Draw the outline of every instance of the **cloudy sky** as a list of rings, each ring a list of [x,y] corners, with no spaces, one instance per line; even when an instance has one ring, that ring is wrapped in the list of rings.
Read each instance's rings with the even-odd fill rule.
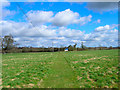
[[[48,0],[49,2],[35,2],[35,0],[26,0],[30,2],[16,2],[18,3],[12,2],[8,2],[6,1],[8,0],[4,0],[2,0],[7,2],[3,2],[2,3],[2,14],[0,14],[0,18],[3,17],[0,21],[0,28],[2,28],[2,36],[12,34],[17,43],[19,43],[21,47],[22,46],[30,46],[39,47],[43,46],[47,47],[51,47],[53,42],[53,45],[58,47],[63,46],[67,46],[71,44],[72,45],[76,43],[78,44],[77,47],[80,47],[82,41],[83,42],[85,43],[83,44],[89,47],[102,46],[118,46],[118,3],[116,2],[88,2],[73,2],[67,2],[69,0],[64,0],[65,2],[56,2],[59,0],[54,0],[54,2],[50,2],[52,0]],[[1,3],[0,6],[1,8]]]

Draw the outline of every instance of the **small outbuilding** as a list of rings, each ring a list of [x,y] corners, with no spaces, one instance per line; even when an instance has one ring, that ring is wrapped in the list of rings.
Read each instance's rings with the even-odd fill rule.
[[[68,51],[68,48],[65,48],[65,51]]]

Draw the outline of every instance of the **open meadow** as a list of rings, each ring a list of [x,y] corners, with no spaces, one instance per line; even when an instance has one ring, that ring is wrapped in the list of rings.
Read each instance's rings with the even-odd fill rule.
[[[57,52],[49,52],[29,53],[11,53],[3,54],[2,57],[2,82],[3,88],[94,88],[92,87],[99,88],[118,88],[118,67],[119,69],[118,62],[118,57],[119,57],[118,53],[118,49],[116,50],[97,50],[85,51]]]

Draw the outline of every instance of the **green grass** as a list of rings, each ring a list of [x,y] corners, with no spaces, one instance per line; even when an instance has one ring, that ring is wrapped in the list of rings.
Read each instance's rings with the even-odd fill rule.
[[[98,50],[94,51],[83,51],[63,52],[50,52],[30,53],[18,53],[8,54],[2,55],[2,84],[4,88],[94,88],[92,87],[99,88],[118,88],[118,67],[119,69],[118,62],[118,50]]]

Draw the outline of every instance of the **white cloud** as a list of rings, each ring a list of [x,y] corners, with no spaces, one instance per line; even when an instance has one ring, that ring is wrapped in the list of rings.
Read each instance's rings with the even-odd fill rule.
[[[34,23],[32,24],[42,24],[50,21],[51,17],[53,16],[53,12],[51,11],[29,11],[27,14],[28,18]]]
[[[110,29],[111,27],[108,25],[104,25],[106,26],[100,26],[95,29],[95,31],[105,31]]]
[[[5,7],[10,6],[10,4],[8,0],[0,0],[0,7]]]
[[[92,15],[91,15],[84,17],[79,17],[81,18],[77,21],[82,25],[83,25],[91,21]]]
[[[55,28],[49,26],[43,25],[41,25],[37,27],[33,27],[31,26],[27,23],[20,22],[6,21],[0,21],[0,28],[2,28],[2,35],[4,36],[10,34],[12,34],[17,42],[18,43],[22,46],[43,46],[43,45],[47,47],[48,46],[52,46],[52,42],[55,42],[54,45],[59,46],[63,45],[67,46],[71,44],[72,46],[74,43],[78,43],[79,48],[82,41],[84,41],[84,45],[89,46],[95,46],[104,45],[109,46],[111,45],[116,46],[118,41],[118,30],[114,27],[115,28],[111,27],[114,25],[109,25],[101,26],[97,27],[93,32],[86,34],[80,30],[70,29],[65,27]]]
[[[65,11],[58,12],[55,16],[54,18],[53,16],[52,23],[53,25],[60,26],[66,26],[70,24],[78,24],[83,25],[91,21],[92,16],[91,15],[83,17],[81,17],[80,18],[79,13],[71,11],[70,9],[66,9]]]
[[[38,27],[31,27],[29,24],[25,23],[21,23],[11,22],[13,21],[9,22],[7,21],[3,21],[1,22],[0,23],[0,24],[2,28],[3,32],[3,36],[7,35],[8,34],[12,34],[13,36],[17,36],[32,37],[49,37],[47,36],[51,37],[49,36],[55,36],[56,35],[56,31],[54,30],[49,29],[47,26],[43,25],[42,25]]]
[[[10,11],[5,9],[5,7],[10,6],[10,3],[6,0],[1,0],[0,3],[0,11],[1,15],[0,13],[0,19],[2,19],[2,17],[9,15]],[[5,12],[3,12],[3,11],[4,11]],[[4,13],[4,16],[3,14]]]
[[[78,24],[83,25],[91,21],[92,15],[90,15],[82,17],[79,16],[79,13],[71,11],[70,9],[66,9],[66,10],[59,12],[53,16],[53,12],[51,11],[29,11],[27,14],[27,15],[31,21],[32,23],[36,25],[37,23],[37,25],[40,24],[48,23],[48,22],[55,26],[60,26],[58,27],[66,26],[72,24]]]
[[[118,32],[118,30],[116,29],[112,30],[110,31],[112,32]]]
[[[0,3],[0,11],[1,15],[0,13],[0,19],[3,19],[8,16],[12,16],[15,15],[16,12],[15,11],[11,11],[5,8],[9,6],[10,6],[10,2],[7,0],[1,0]]]
[[[6,9],[3,9],[2,11],[2,15],[1,13],[0,17],[4,18],[8,16],[12,16],[15,15],[16,12],[15,11],[11,11]]]
[[[82,38],[84,34],[85,33],[79,30],[69,29],[59,29],[59,35],[65,37],[70,38],[74,38],[81,37]]]
[[[71,42],[76,43],[80,43],[84,41],[79,40],[71,40]]]
[[[112,45],[115,46],[116,45],[117,47],[118,37],[118,30],[117,29],[113,29],[112,26],[113,25],[106,25],[104,26],[100,26],[95,29],[94,32],[91,33],[87,35],[88,36],[84,39],[88,42],[85,43],[91,45],[89,46],[97,45],[98,46],[102,44],[104,47],[105,45],[108,46]]]
[[[60,26],[66,26],[73,23],[74,21],[75,20],[76,20],[79,15],[79,14],[75,12],[75,13],[69,9],[67,9],[64,11],[58,12],[54,17],[52,20],[53,25]]]

